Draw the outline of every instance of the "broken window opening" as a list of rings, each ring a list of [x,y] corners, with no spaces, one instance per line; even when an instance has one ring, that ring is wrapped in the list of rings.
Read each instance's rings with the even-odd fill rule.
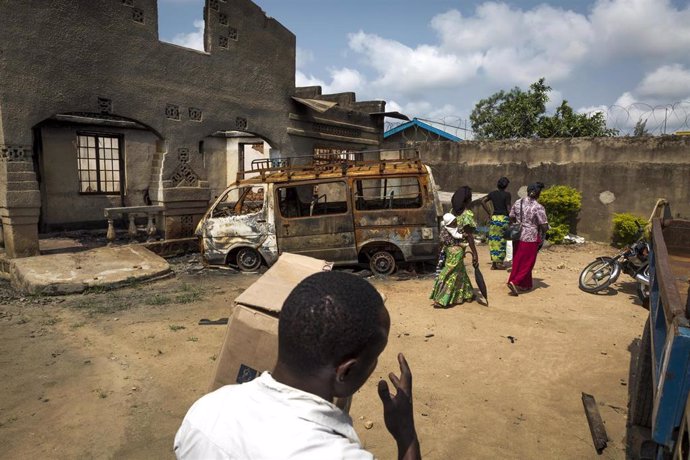
[[[346,196],[346,186],[344,182],[329,182],[325,183],[299,185],[278,188],[277,192],[279,207],[282,217],[289,218],[311,217],[324,215],[345,214],[348,210]]]
[[[391,209],[408,209],[419,208],[423,205],[421,190],[418,179],[413,177],[399,177],[393,178],[358,180],[355,187],[356,192],[355,197],[356,209],[360,211]]]
[[[121,136],[112,135],[77,133],[77,154],[79,186],[80,194],[99,194],[120,195],[123,178],[121,174],[122,168],[120,151],[122,143]]]

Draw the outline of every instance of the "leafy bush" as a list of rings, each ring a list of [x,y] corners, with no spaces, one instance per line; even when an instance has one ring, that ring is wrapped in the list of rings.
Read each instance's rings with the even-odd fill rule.
[[[582,197],[581,193],[574,188],[562,185],[556,185],[543,190],[538,201],[545,207],[550,228],[546,235],[547,239],[556,244],[562,243],[566,235],[570,234],[571,228],[571,224],[575,219],[581,207]]]
[[[619,246],[623,246],[632,243],[637,239],[638,233],[638,224],[643,228],[647,225],[648,221],[644,218],[630,213],[617,213],[613,215],[613,233],[612,237],[613,243]]]

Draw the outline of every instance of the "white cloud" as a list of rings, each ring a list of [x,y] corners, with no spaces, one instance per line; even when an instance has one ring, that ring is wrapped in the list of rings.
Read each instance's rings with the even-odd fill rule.
[[[672,64],[670,65],[665,65],[646,75],[634,91],[637,96],[645,100],[657,101],[661,101],[669,103],[686,99],[690,100],[690,70],[679,64]]]
[[[687,61],[690,47],[690,5],[680,9],[667,0],[596,0],[588,14],[582,14],[560,7],[542,4],[530,9],[520,9],[501,2],[488,1],[478,5],[471,15],[464,16],[456,9],[434,16],[430,25],[437,33],[439,42],[411,47],[394,40],[361,31],[349,35],[349,46],[375,74],[370,80],[374,88],[399,99],[409,97],[418,98],[423,92],[438,88],[468,86],[482,79],[497,87],[525,86],[545,76],[549,85],[566,80],[572,76],[575,69],[592,61],[601,69],[631,54],[643,59],[665,59],[668,54],[682,56],[679,62]],[[559,104],[561,100],[553,95],[551,104]],[[676,70],[675,81],[683,76]],[[665,74],[674,73],[670,68]],[[647,86],[654,84],[653,78]]]
[[[193,32],[187,33],[176,34],[170,42],[184,47],[204,51],[204,34],[205,22],[202,20],[194,20],[193,24],[195,29]]]
[[[303,48],[297,47],[296,50],[296,68],[301,69],[315,60],[313,52],[309,50]]]
[[[416,48],[410,48],[396,41],[382,38],[373,34],[367,34],[360,31],[349,35],[349,45],[351,49],[365,57],[367,64],[375,69],[378,74],[376,79],[371,83],[375,86],[391,88],[401,92],[419,91],[429,88],[449,87],[456,86],[474,75],[481,63],[479,55],[460,56],[442,51],[437,47],[421,45]]]
[[[317,78],[312,75],[307,75],[301,71],[297,69],[296,74],[295,83],[297,87],[310,86],[323,86],[321,87],[327,86],[325,82]]]
[[[488,77],[497,82],[506,83],[528,84],[545,75],[550,80],[557,80],[568,75],[574,65],[584,59],[592,39],[591,26],[584,16],[558,8],[542,5],[528,11],[513,8],[504,3],[486,2],[477,7],[473,16],[465,18],[459,11],[452,10],[434,17],[431,24],[440,36],[440,48],[461,55],[482,54],[482,68]]]
[[[633,90],[622,93],[611,106],[591,106],[578,109],[579,113],[592,113],[600,111],[605,114],[608,126],[619,129],[623,133],[631,133],[638,121],[646,121],[646,129],[653,134],[671,133],[680,130],[687,130],[689,126],[690,104],[690,70],[678,64],[662,66],[648,73]]]
[[[594,54],[604,58],[621,56],[658,57],[679,55],[687,57],[690,46],[690,5],[686,5],[684,9],[676,9],[669,0],[598,0],[591,14],[591,22],[595,30],[597,45],[593,50]]]
[[[356,70],[348,68],[342,68],[340,69],[330,69],[330,82],[326,82],[312,75],[307,75],[303,72],[299,70],[296,71],[296,86],[321,86],[323,94],[346,92],[358,92],[366,88],[366,79],[361,73]],[[358,98],[367,97],[363,94],[358,94]]]

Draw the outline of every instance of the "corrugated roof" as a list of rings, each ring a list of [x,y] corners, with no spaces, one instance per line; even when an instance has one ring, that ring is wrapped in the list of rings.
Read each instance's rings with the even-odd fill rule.
[[[421,121],[416,118],[389,130],[384,133],[384,138],[387,138],[395,134],[403,131],[407,129],[415,126],[426,130],[446,139],[457,142],[462,141],[462,139],[458,137],[439,129],[432,126]]]

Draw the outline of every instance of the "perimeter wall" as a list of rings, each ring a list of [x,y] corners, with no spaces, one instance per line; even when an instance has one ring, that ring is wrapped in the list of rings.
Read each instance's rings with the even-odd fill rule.
[[[514,196],[524,196],[527,184],[540,180],[547,185],[570,185],[582,193],[582,205],[576,229],[578,234],[590,240],[607,241],[611,239],[612,217],[614,213],[631,212],[648,218],[658,198],[669,199],[674,217],[690,219],[690,136],[666,136],[644,138],[594,138],[538,139],[503,141],[426,142],[416,144],[423,161],[432,168],[436,182],[443,191],[452,191],[463,185],[468,185],[476,192],[488,192],[495,189],[497,179],[504,175],[511,180],[508,190]],[[477,216],[481,222],[487,216],[482,212]]]

